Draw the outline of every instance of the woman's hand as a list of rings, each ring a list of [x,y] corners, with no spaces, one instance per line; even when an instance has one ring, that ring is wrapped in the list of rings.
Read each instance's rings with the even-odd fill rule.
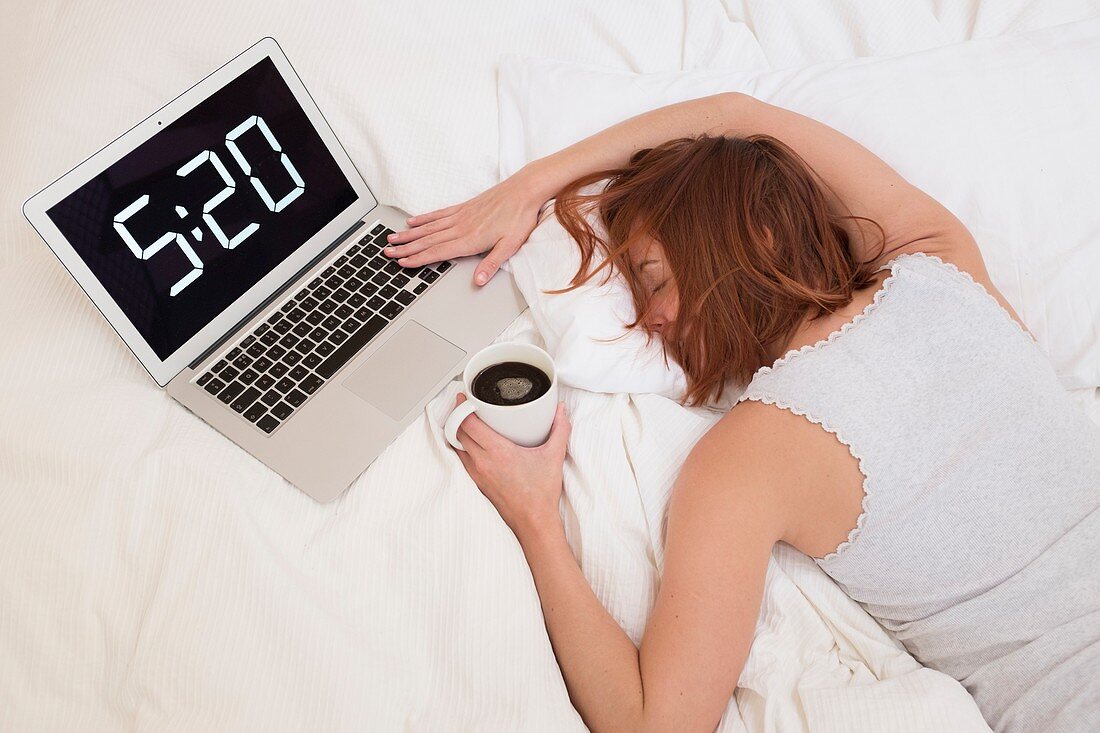
[[[532,448],[517,445],[491,428],[475,414],[469,415],[459,426],[457,437],[466,450],[456,452],[474,482],[517,536],[548,527],[550,523],[560,522],[559,502],[563,487],[563,465],[571,428],[563,403],[559,403],[548,439],[542,445]],[[456,406],[466,400],[465,394],[458,394]]]
[[[514,175],[465,202],[409,218],[407,222],[410,228],[388,236],[389,245],[382,250],[387,256],[397,258],[400,265],[412,267],[492,250],[476,267],[474,281],[478,285],[484,285],[493,277],[498,268],[524,244],[536,225],[538,212],[545,199],[538,192],[533,174],[522,169]]]

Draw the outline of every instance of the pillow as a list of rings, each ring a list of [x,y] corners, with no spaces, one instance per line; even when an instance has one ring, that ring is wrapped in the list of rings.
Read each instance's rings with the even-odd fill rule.
[[[908,55],[856,59],[767,72],[705,71],[640,75],[544,59],[504,58],[499,75],[501,176],[508,176],[529,161],[559,150],[620,120],[671,103],[725,91],[738,91],[824,122],[861,143],[958,216],[978,241],[994,283],[1012,304],[1050,358],[1067,388],[1100,387],[1100,210],[1094,200],[1100,187],[1100,108],[1095,101],[1100,78],[1100,17],[1016,35],[981,39]],[[530,304],[562,338],[563,346],[586,343],[581,332],[605,329],[605,300],[621,302],[626,291],[622,284],[605,296],[577,297],[569,314],[532,288],[523,291]],[[526,279],[544,289],[563,286],[562,270],[548,261],[562,256],[559,248],[525,247],[512,259],[513,270],[528,269]],[[591,348],[584,355],[558,354],[565,362],[603,364]],[[672,388],[676,374],[639,380]]]

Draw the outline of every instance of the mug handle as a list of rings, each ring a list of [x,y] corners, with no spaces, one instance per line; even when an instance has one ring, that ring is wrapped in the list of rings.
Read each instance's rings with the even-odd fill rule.
[[[467,397],[465,401],[452,410],[445,421],[444,426],[444,433],[447,440],[450,445],[457,450],[466,451],[457,437],[457,431],[460,425],[468,416],[476,411],[476,404]]]

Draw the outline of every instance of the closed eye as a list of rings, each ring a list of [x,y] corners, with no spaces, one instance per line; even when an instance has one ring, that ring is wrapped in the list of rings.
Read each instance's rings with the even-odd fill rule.
[[[659,285],[654,288],[651,292],[651,294],[655,294],[661,290],[666,284],[667,284],[668,280],[664,281]]]

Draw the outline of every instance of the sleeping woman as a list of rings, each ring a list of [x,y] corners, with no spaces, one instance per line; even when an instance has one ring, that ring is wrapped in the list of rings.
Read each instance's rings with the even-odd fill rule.
[[[637,115],[530,165],[465,203],[410,218],[385,252],[406,267],[489,251],[474,275],[480,285],[527,240],[546,201],[582,251],[582,266],[570,285],[575,288],[602,270],[626,280],[639,317],[627,327],[645,330],[686,372],[688,403],[703,404],[730,381],[746,388],[737,404],[695,445],[676,480],[668,510],[665,566],[657,599],[638,649],[595,597],[569,549],[558,510],[570,424],[562,408],[544,446],[517,447],[471,414],[460,427],[461,462],[519,540],[533,574],[549,636],[574,705],[592,731],[711,731],[720,720],[750,649],[772,546],[782,541],[807,554],[924,664],[960,680],[996,731],[1100,731],[1100,431],[1062,388],[1047,357],[992,282],[972,235],[953,214],[858,143],[824,124],[745,95],[726,92]]]

